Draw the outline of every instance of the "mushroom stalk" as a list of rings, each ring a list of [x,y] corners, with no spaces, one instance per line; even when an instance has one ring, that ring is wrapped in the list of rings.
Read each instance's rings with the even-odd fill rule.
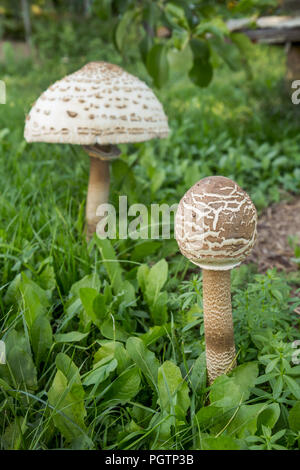
[[[235,366],[235,352],[230,285],[230,271],[247,257],[253,247],[256,237],[257,215],[255,207],[247,193],[240,188],[234,181],[222,176],[213,176],[202,179],[187,191],[179,203],[175,221],[175,234],[178,245],[182,254],[203,270],[203,303],[206,346],[207,370],[210,385],[219,375],[229,372]]]
[[[96,216],[97,206],[108,201],[109,181],[109,162],[95,160],[112,160],[121,154],[116,145],[145,141],[150,139],[167,137],[169,130],[167,118],[159,101],[146,84],[116,65],[104,62],[90,62],[79,70],[54,83],[37,100],[26,119],[24,135],[27,142],[37,142],[64,143],[81,145],[91,158],[91,166],[86,213],[87,223],[86,240],[91,238],[101,217]]]
[[[218,375],[226,374],[236,366],[236,357],[232,313],[230,285],[230,270],[211,270],[203,269],[203,299],[204,321],[206,348],[206,359],[209,383],[211,384]]]
[[[88,240],[96,231],[96,227],[101,217],[97,216],[96,213],[98,206],[108,202],[110,182],[109,160],[103,160],[90,156],[90,170],[88,188],[86,208],[87,236],[86,234]]]

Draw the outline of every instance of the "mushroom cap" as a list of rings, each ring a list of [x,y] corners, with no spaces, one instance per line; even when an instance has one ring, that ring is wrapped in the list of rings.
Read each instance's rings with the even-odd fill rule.
[[[204,269],[219,270],[228,270],[240,264],[250,252],[256,239],[257,215],[256,209],[247,193],[240,188],[234,181],[222,176],[211,176],[203,179],[198,182],[187,191],[179,203],[175,219],[175,236],[181,252],[184,256],[197,265]]]
[[[67,143],[85,145],[103,145],[145,141],[150,139],[167,137],[169,130],[167,118],[160,103],[150,88],[144,83],[118,66],[104,62],[90,62],[79,70],[54,83],[37,99],[26,119],[24,135],[27,142]]]

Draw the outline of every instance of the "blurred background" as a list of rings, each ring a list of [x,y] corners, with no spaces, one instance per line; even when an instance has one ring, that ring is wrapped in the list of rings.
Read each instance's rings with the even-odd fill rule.
[[[299,339],[300,283],[300,163],[299,105],[291,100],[298,87],[300,55],[299,1],[257,0],[204,1],[167,0],[0,0],[0,78],[6,85],[6,104],[0,104],[0,336],[7,348],[8,366],[0,365],[0,448],[9,449],[230,449],[299,449],[300,366],[291,364],[291,355],[297,352],[291,341]],[[249,367],[224,383],[208,400],[205,371],[201,272],[180,254],[175,239],[146,239],[84,240],[85,206],[90,159],[80,146],[25,142],[23,135],[26,114],[41,93],[56,81],[91,61],[112,61],[146,82],[159,98],[169,119],[170,135],[165,139],[120,146],[121,157],[111,164],[111,202],[118,209],[118,196],[128,195],[128,206],[137,202],[145,205],[177,203],[194,182],[210,175],[223,175],[236,181],[251,197],[259,212],[258,241],[249,262],[232,271],[233,312],[239,364]],[[131,348],[125,349],[126,338],[134,336]]]

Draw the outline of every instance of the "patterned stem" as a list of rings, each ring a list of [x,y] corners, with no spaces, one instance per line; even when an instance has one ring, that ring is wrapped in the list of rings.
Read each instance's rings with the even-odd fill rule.
[[[209,383],[211,384],[215,378],[230,371],[236,366],[235,357],[236,356],[235,349],[231,301],[230,282],[230,270],[222,271],[216,271],[203,269],[203,298],[204,318],[206,349],[206,358]]]

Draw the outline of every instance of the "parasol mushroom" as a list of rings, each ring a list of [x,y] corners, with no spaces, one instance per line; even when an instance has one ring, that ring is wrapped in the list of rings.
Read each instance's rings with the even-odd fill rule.
[[[255,207],[250,198],[234,181],[222,176],[211,176],[201,180],[186,192],[179,204],[175,220],[175,236],[182,254],[196,265],[202,268],[203,274],[203,303],[206,349],[206,359],[209,383],[213,382],[216,377],[229,371],[235,367],[236,357],[233,326],[230,285],[230,270],[239,265],[249,254],[254,244],[256,237],[257,215]]]
[[[167,137],[169,130],[167,118],[159,101],[146,84],[116,65],[104,62],[91,62],[86,65],[76,72],[56,82],[45,91],[34,104],[26,119],[24,135],[27,142],[43,142],[77,144],[81,145],[90,157],[90,173],[86,208],[87,238],[89,239],[95,231],[99,219],[96,215],[96,210],[99,205],[107,202],[109,193],[109,161],[119,155],[119,151],[116,145],[122,143],[131,143]]]

